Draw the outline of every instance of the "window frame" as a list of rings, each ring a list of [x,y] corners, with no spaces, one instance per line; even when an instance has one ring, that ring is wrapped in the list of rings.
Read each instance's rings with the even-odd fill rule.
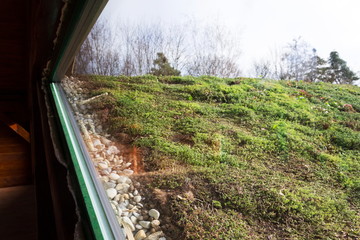
[[[105,6],[108,0],[80,0],[64,5],[56,38],[54,44],[53,58],[49,62],[45,72],[47,76],[43,83],[43,86],[50,102],[50,108],[54,115],[58,116],[58,123],[54,126],[60,134],[60,140],[66,147],[64,156],[69,156],[71,161],[68,169],[70,176],[77,186],[75,186],[75,198],[79,205],[80,214],[82,219],[82,224],[89,228],[92,236],[85,236],[95,239],[126,239],[123,231],[118,222],[104,188],[101,183],[83,139],[79,128],[60,82],[73,60],[77,51],[89,32]]]

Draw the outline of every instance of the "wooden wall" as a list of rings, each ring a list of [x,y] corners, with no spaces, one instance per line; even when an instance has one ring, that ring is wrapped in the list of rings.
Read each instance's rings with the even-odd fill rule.
[[[30,148],[30,144],[27,142],[7,126],[0,122],[0,187],[5,187],[21,185],[27,184],[31,184],[32,178],[31,167]]]

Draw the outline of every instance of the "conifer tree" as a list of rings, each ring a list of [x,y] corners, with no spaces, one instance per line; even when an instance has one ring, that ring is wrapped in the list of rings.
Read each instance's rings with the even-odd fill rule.
[[[150,74],[157,76],[178,76],[180,75],[180,71],[174,68],[169,64],[168,60],[163,53],[159,52],[158,54],[157,52],[157,57],[154,61],[154,68],[151,68],[151,70]]]
[[[328,62],[330,66],[329,67],[329,76],[328,81],[333,83],[344,84],[352,84],[354,81],[359,79],[354,72],[350,70],[350,69],[347,65],[346,61],[340,58],[338,52],[334,51],[330,53],[330,56]]]

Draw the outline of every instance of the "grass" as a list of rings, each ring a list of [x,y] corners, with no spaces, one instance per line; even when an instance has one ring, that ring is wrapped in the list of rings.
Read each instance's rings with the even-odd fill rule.
[[[114,137],[120,133],[129,135],[134,145],[146,150],[145,165],[150,172],[171,170],[171,174],[157,175],[148,188],[166,190],[173,194],[168,203],[171,208],[172,223],[182,229],[184,239],[359,239],[360,217],[360,88],[355,86],[287,81],[276,81],[252,79],[223,79],[211,77],[157,77],[148,75],[140,77],[116,77],[90,76],[81,78],[92,95],[108,91],[110,96],[94,103],[93,107],[103,118],[103,123]],[[176,197],[184,196],[190,191],[194,198]]]

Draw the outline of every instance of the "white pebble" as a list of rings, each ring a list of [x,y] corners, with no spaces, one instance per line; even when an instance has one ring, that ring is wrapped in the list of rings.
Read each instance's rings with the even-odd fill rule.
[[[155,220],[159,219],[160,214],[159,211],[158,211],[155,209],[151,209],[151,211],[150,209],[148,213],[149,215],[149,216],[154,218]]]
[[[115,180],[115,181],[119,179],[121,177],[119,175],[115,173],[111,173],[109,176],[110,179]]]
[[[130,231],[135,231],[135,227],[131,220],[129,219],[131,218],[126,217],[122,217],[122,224],[126,225],[132,230]]]
[[[139,224],[143,227],[147,229],[149,229],[151,225],[151,222],[149,221],[139,221]]]
[[[117,180],[118,183],[129,183],[129,179],[131,183],[131,180],[126,176],[119,176],[119,178]]]
[[[134,225],[135,224],[137,223],[137,218],[135,216],[131,216],[130,219]]]
[[[160,225],[160,221],[158,220],[153,220],[151,223],[152,228],[153,227],[156,227]]]
[[[98,165],[100,169],[107,169],[108,168],[108,164],[104,162],[99,162]]]
[[[159,240],[160,236],[164,235],[163,234],[163,233],[164,232],[161,231],[153,233],[148,236],[147,236],[146,240]]]
[[[133,170],[127,169],[126,169],[121,172],[125,175],[132,175],[133,174]]]
[[[141,200],[141,196],[135,196],[134,199],[135,202],[139,203]]]
[[[117,184],[116,189],[117,191],[118,189],[119,193],[126,193],[130,187],[130,185],[125,183],[119,183],[121,184]]]
[[[117,194],[117,193],[116,189],[112,188],[110,188],[106,190],[107,196],[111,199],[113,199]]]
[[[146,238],[146,234],[144,230],[139,230],[136,234],[134,238],[136,239],[134,240],[142,240]]]

